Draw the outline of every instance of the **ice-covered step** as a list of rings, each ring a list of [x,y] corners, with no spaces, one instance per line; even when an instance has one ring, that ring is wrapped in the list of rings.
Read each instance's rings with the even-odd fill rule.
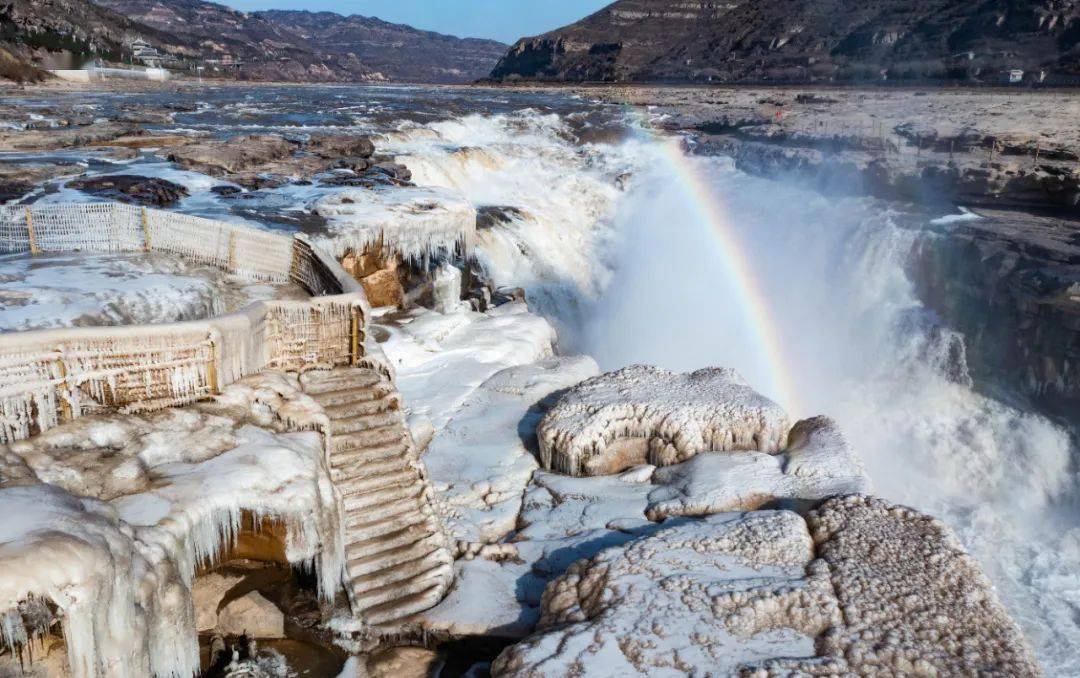
[[[334,437],[334,444],[333,463],[340,468],[345,468],[351,464],[361,465],[393,458],[398,459],[407,457],[409,453],[408,445],[403,436],[383,444],[373,445],[364,445],[363,441],[367,438],[350,434],[344,434]]]
[[[399,397],[387,395],[380,398],[372,399],[351,400],[332,405],[322,405],[324,410],[331,420],[344,419],[359,416],[375,414],[385,412],[396,412],[399,408]]]
[[[400,413],[395,411],[379,412],[339,418],[331,418],[331,435],[336,435],[381,429],[394,426],[395,430],[400,430]]]
[[[332,437],[332,445],[343,449],[372,447],[390,443],[403,442],[407,433],[402,424],[396,423],[380,427],[355,431],[349,431]],[[345,440],[334,440],[339,436]]]
[[[414,524],[383,535],[379,537],[353,542],[346,547],[346,555],[348,559],[359,559],[371,554],[409,544],[429,536],[430,532],[424,524]]]
[[[360,390],[380,383],[385,377],[373,370],[365,368],[344,368],[325,371],[312,371],[304,373],[300,378],[303,389],[308,395],[316,395],[348,389]]]
[[[400,397],[390,385],[378,384],[371,387],[355,390],[349,388],[312,395],[313,399],[322,407],[329,408],[351,403],[376,401],[392,397],[400,401]]]
[[[425,538],[415,542],[360,558],[347,561],[347,571],[350,577],[354,578],[365,574],[369,574],[390,568],[415,560],[426,558],[439,548],[439,544],[435,543],[430,535]]]
[[[372,625],[385,625],[402,620],[416,613],[429,609],[439,602],[445,593],[445,589],[441,583],[435,583],[434,585],[418,593],[410,594],[396,600],[392,600],[362,611],[360,616]],[[447,576],[452,576],[452,572]]]
[[[391,520],[410,511],[416,511],[422,514],[428,514],[429,511],[411,497],[405,497],[394,502],[370,508],[355,508],[355,510],[346,512],[345,524],[348,529],[362,529],[374,523],[380,523],[384,520]]]
[[[412,506],[408,506],[402,513],[391,516],[387,519],[381,519],[373,521],[366,520],[362,514],[357,514],[355,522],[347,523],[349,534],[358,541],[374,540],[403,528],[414,525],[423,525],[425,529],[430,529],[428,523],[430,516]]]
[[[448,589],[453,577],[453,558],[432,500],[433,494],[414,449],[404,418],[400,396],[387,377],[367,368],[344,368],[323,372],[307,372],[300,378],[305,391],[324,409],[329,420],[330,468],[344,512],[347,587],[354,614],[369,625],[384,624],[435,605]]]
[[[418,495],[423,491],[423,487],[417,487],[416,482],[411,484],[391,486],[369,492],[354,494],[343,497],[343,504],[347,513],[353,513],[370,509],[374,511],[383,506],[405,500],[416,500]]]
[[[386,472],[349,478],[340,482],[341,494],[344,497],[380,490],[399,485],[411,485],[414,481],[414,475],[409,468],[400,466]]]
[[[433,566],[423,561],[396,568],[384,579],[378,580],[384,584],[376,588],[368,589],[356,598],[356,604],[363,609],[368,609],[384,603],[426,590],[449,574],[452,575],[452,566],[445,563],[437,563]]]

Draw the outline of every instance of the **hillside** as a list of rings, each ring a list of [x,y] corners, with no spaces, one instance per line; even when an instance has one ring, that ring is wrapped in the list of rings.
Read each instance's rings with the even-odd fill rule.
[[[447,83],[473,81],[487,74],[508,46],[494,41],[457,38],[364,17],[294,11],[247,13],[199,0],[0,0],[0,77],[20,81],[41,79],[46,68],[78,68],[97,58],[115,62],[131,62],[130,43],[139,38],[173,59],[171,64],[184,70],[203,65],[205,75],[254,81],[323,82],[394,81]]]
[[[320,82],[385,80],[385,76],[350,54],[326,54],[294,32],[258,14],[240,12],[221,5],[200,0],[96,0],[98,4],[148,26],[178,36],[187,46],[186,53],[226,64],[221,66],[211,65],[211,70],[218,69],[220,75],[248,80],[310,81]]]
[[[183,47],[174,37],[134,22],[126,17],[83,0],[7,0],[0,5],[0,77],[15,80],[37,80],[42,76],[41,67],[79,68],[87,61],[100,57],[115,60],[122,59],[124,41],[140,36],[161,48],[177,51]]]
[[[1029,80],[1045,69],[1047,77],[1068,80],[1080,77],[1080,0],[882,0],[872,3],[852,3],[841,0],[728,0],[722,3],[672,3],[667,0],[620,0],[573,25],[516,43],[491,72],[495,80],[784,82],[961,80],[997,83],[1007,69],[1025,69]]]
[[[361,16],[343,16],[332,12],[280,11],[265,11],[257,14],[278,26],[291,30],[307,44],[316,45],[321,52],[333,56],[356,55],[361,61],[396,81],[429,82],[470,82],[485,76],[509,46],[492,40],[463,39]]]

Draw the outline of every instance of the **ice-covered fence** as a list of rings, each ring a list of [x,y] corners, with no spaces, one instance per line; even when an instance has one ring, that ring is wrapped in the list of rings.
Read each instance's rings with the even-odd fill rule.
[[[172,324],[77,328],[0,334],[0,443],[21,439],[83,414],[116,409],[135,411],[182,405],[211,395],[229,383],[268,368],[292,370],[358,364],[365,355],[364,327],[369,308],[361,286],[331,257],[299,235],[294,238],[224,222],[116,204],[88,204],[0,207],[0,252],[115,251],[165,251],[206,263],[251,279],[295,282],[313,294],[312,300],[255,302],[239,312],[206,320]]]
[[[117,203],[79,203],[45,205],[0,207],[0,253],[26,252],[37,253],[82,251],[112,252],[153,251],[176,254],[198,262],[214,266],[249,279],[282,282],[289,281],[294,255],[293,239],[286,235],[266,232],[239,224]]]

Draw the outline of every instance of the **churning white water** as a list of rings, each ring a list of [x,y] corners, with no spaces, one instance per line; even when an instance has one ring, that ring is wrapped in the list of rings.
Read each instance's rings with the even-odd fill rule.
[[[949,521],[998,585],[1004,600],[1028,633],[1051,675],[1080,674],[1080,532],[1068,434],[1044,419],[978,395],[967,376],[962,337],[944,327],[918,303],[903,267],[918,226],[935,216],[865,198],[828,198],[778,182],[746,176],[722,159],[686,159],[722,209],[740,252],[732,252],[703,218],[699,196],[685,187],[686,177],[667,160],[663,142],[641,137],[609,143],[575,145],[564,119],[525,112],[495,116],[475,115],[433,125],[408,127],[387,139],[420,183],[457,189],[477,206],[513,207],[502,221],[480,233],[479,257],[496,284],[525,287],[534,307],[558,323],[564,350],[588,351],[607,369],[639,361],[684,370],[709,365],[729,365],[801,416],[823,413],[836,417],[866,461],[878,494],[924,509]],[[764,308],[751,308],[744,281],[728,267],[732,256],[746,263],[762,292]],[[779,360],[763,347],[755,311],[767,318],[778,344]],[[769,392],[779,376],[789,393]]]

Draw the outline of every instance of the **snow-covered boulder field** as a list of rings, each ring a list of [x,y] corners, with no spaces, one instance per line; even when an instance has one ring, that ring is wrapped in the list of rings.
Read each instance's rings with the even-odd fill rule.
[[[691,674],[763,676],[816,675],[991,675],[1034,676],[1040,673],[1030,648],[997,599],[992,587],[942,523],[915,511],[876,499],[854,496],[831,500],[804,520],[790,511],[714,515],[701,520],[669,520],[655,533],[575,563],[545,590],[537,633],[504,651],[492,666],[495,676],[680,676]]]
[[[538,426],[542,466],[572,475],[600,475],[618,471],[640,462],[661,466],[682,462],[703,451],[755,450],[768,453],[777,451],[786,439],[790,423],[783,409],[751,388],[733,369],[706,368],[689,374],[679,374],[640,364],[587,380],[565,393]]]

